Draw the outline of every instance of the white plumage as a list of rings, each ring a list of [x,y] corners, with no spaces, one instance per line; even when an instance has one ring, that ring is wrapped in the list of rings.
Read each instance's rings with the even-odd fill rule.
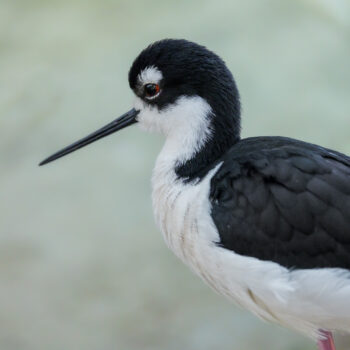
[[[202,181],[196,184],[187,184],[175,175],[175,166],[189,159],[210,135],[208,124],[208,113],[212,112],[206,101],[197,96],[190,98],[182,97],[173,105],[162,112],[145,104],[138,97],[134,107],[140,111],[138,118],[140,126],[144,129],[161,132],[166,138],[164,146],[157,159],[152,178],[153,197],[153,206],[156,221],[169,248],[211,287],[221,294],[265,320],[291,328],[315,339],[321,337],[319,329],[333,329],[350,331],[350,273],[343,269],[327,269],[289,270],[274,262],[263,261],[255,258],[242,256],[216,245],[220,238],[210,214],[209,191],[210,180],[220,166],[212,169]]]

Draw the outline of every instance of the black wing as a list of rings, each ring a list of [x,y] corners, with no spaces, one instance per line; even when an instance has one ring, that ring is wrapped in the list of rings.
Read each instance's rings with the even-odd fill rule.
[[[340,153],[300,141],[279,137],[246,138],[231,148],[222,159],[223,163],[211,181],[210,199],[212,206],[211,214],[220,236],[219,245],[242,255],[254,257],[263,260],[273,261],[290,268],[308,268],[337,267],[350,269],[350,158]]]

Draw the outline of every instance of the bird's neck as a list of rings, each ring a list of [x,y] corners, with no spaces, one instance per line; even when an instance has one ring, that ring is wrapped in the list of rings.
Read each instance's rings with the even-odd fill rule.
[[[215,165],[220,159],[240,138],[240,125],[239,102],[234,103],[229,99],[220,101],[216,100],[210,103],[205,99],[198,96],[183,96],[174,104],[160,113],[155,114],[154,110],[147,111],[140,114],[139,120],[146,128],[148,124],[154,126],[166,136],[165,143],[162,150],[157,159],[155,170],[155,174],[158,179],[164,178],[181,180],[184,182],[190,182],[202,179]]]
[[[218,128],[208,119],[206,126],[187,132],[184,130],[179,131],[168,136],[161,152],[158,157],[155,170],[164,174],[166,173],[172,177],[187,183],[200,180],[219,162],[221,157],[239,140],[239,135],[235,135],[224,130]]]
[[[215,133],[215,130],[212,138],[208,140],[186,160],[182,162],[178,162],[176,165],[175,170],[177,176],[187,182],[195,181],[196,180],[200,180],[219,162],[221,158],[235,143],[239,141],[239,138],[221,138],[219,133]]]

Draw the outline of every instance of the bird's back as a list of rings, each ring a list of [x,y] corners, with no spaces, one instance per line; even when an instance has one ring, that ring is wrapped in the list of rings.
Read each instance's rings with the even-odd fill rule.
[[[212,179],[210,196],[212,205],[212,217],[217,227],[220,237],[219,245],[240,254],[278,263],[289,268],[311,268],[334,267],[350,269],[350,158],[340,153],[311,144],[283,137],[256,137],[242,140],[230,149],[222,159],[223,163]]]

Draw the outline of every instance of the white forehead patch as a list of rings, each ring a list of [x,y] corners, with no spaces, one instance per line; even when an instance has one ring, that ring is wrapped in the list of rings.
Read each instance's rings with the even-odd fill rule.
[[[138,78],[139,82],[143,85],[148,83],[152,83],[157,84],[161,81],[163,77],[162,73],[157,67],[153,66],[148,66],[150,67],[147,67],[143,70],[141,72],[138,76]]]

